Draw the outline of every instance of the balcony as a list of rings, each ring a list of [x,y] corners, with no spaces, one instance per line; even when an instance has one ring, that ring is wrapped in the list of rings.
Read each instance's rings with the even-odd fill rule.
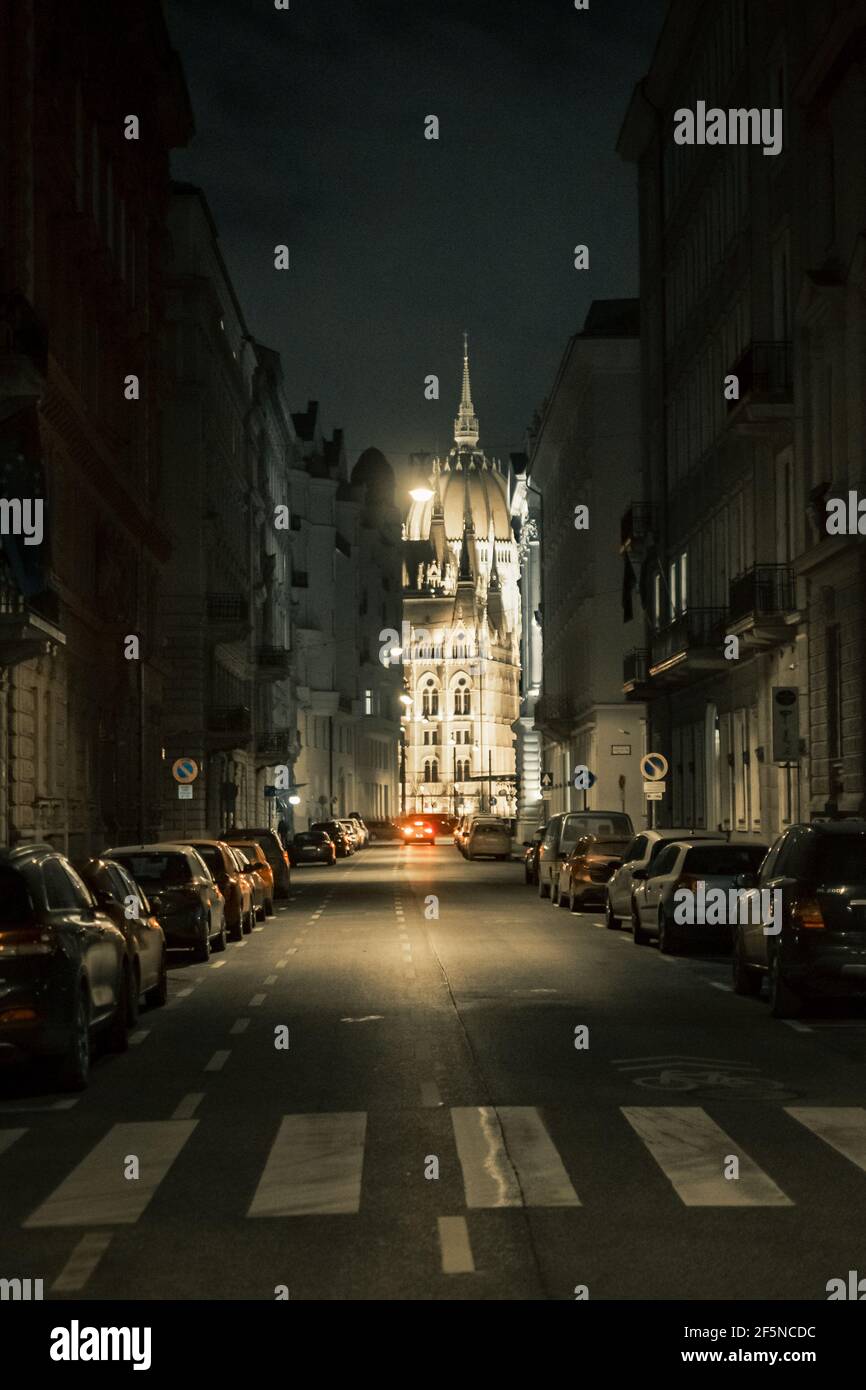
[[[280,681],[288,678],[291,674],[292,654],[290,650],[284,647],[268,646],[263,645],[256,648],[256,656],[257,678],[263,681]]]
[[[653,682],[664,680],[667,684],[686,681],[693,675],[726,668],[728,664],[723,655],[726,613],[725,608],[693,608],[680,615],[665,628],[653,636],[651,645],[649,675]]]
[[[792,631],[788,616],[797,613],[796,590],[796,578],[793,568],[785,565],[754,565],[730,582],[729,619],[729,632],[742,638],[748,645],[764,647],[776,645],[781,641],[791,641]]]
[[[275,762],[288,761],[296,757],[299,751],[296,732],[288,729],[270,729],[258,731],[256,738],[256,750],[257,756],[271,759]]]
[[[59,599],[56,593],[49,589],[25,599],[7,572],[0,572],[0,667],[10,667],[41,656],[52,655],[57,647],[65,645],[66,637],[60,627]]]
[[[793,357],[791,341],[766,342],[756,341],[750,344],[727,374],[737,376],[739,384],[739,399],[726,401],[729,423],[739,433],[751,434],[786,433],[791,429],[793,405]]]
[[[573,696],[565,695],[541,695],[535,707],[534,723],[536,728],[550,733],[555,737],[569,734],[573,728],[576,716],[576,703]]]
[[[623,692],[626,697],[635,701],[645,699],[650,692],[649,669],[649,654],[647,648],[634,648],[623,656]]]
[[[621,543],[621,552],[643,549],[653,529],[653,509],[644,503],[632,502],[622,517],[620,525]]]
[[[209,749],[228,749],[248,746],[252,740],[252,721],[250,708],[243,706],[211,706],[206,715],[206,741]]]
[[[208,592],[206,596],[206,620],[213,640],[224,642],[239,641],[247,635],[250,629],[249,604],[244,594],[230,593]]]

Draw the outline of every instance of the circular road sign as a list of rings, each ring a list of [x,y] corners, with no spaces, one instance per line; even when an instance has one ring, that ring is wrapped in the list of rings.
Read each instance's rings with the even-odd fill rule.
[[[193,759],[188,757],[183,757],[175,760],[172,767],[172,773],[175,780],[181,784],[188,784],[194,782],[198,776],[199,770],[197,762]]]
[[[669,763],[665,756],[656,752],[652,752],[645,755],[641,760],[640,767],[645,781],[658,781],[663,780],[669,768]]]

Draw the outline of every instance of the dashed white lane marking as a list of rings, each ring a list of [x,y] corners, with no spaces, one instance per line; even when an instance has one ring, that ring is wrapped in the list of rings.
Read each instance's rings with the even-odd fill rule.
[[[217,1050],[203,1069],[208,1072],[215,1072],[221,1070],[230,1055],[230,1050]]]
[[[359,1209],[367,1116],[365,1111],[284,1116],[268,1156],[265,1167],[248,1212],[250,1217],[357,1213]]]
[[[179,998],[187,997],[193,993],[193,987],[191,986],[186,988],[179,991],[176,997]]]
[[[340,1019],[340,1022],[345,1023],[363,1023],[369,1021],[376,1021],[385,1018],[381,1015],[367,1015],[369,1016],[353,1017],[344,1017]]]
[[[129,1036],[128,1041],[130,1045],[140,1045],[149,1035],[152,1030],[144,1028],[142,1029],[138,1029]]]
[[[156,1190],[199,1122],[192,1119],[116,1124],[57,1188],[24,1222],[25,1228],[119,1224],[134,1224],[144,1211]],[[135,1182],[125,1177],[126,1158],[133,1154],[139,1159],[139,1177]]]
[[[467,1206],[471,1208],[491,1208],[525,1206],[580,1206],[579,1199],[537,1110],[533,1107],[484,1107],[454,1107],[451,1112],[456,1145],[463,1175]]]
[[[68,1110],[72,1108],[79,1103],[80,1097],[76,1096],[58,1100],[53,1102],[36,1102],[32,1104],[18,1105],[10,1105],[0,1102],[0,1117],[7,1114],[33,1113]]]
[[[200,1103],[204,1098],[204,1093],[188,1093],[181,1100],[172,1115],[172,1119],[191,1119]]]
[[[442,1273],[447,1274],[456,1274],[471,1273],[475,1271],[474,1263],[466,1220],[461,1216],[439,1216],[438,1221],[438,1230],[441,1252]]]
[[[264,1002],[266,995],[261,993],[257,993],[249,1000],[249,1007],[254,1007],[259,1006]]]
[[[75,1246],[68,1261],[51,1287],[52,1292],[63,1293],[79,1291],[84,1288],[111,1242],[112,1238],[111,1234],[99,1233],[87,1233]]]
[[[782,1020],[782,1022],[794,1031],[801,1032],[810,1033],[814,1031],[811,1027],[802,1023],[797,1020],[789,1019]]]
[[[431,1080],[422,1081],[420,1086],[422,1103],[425,1107],[435,1108],[442,1105],[442,1099],[436,1082]]]
[[[288,963],[288,959],[284,959],[275,963],[275,969],[282,969],[286,967]]]
[[[253,927],[252,931],[255,933],[259,933],[264,931],[264,925],[258,925]]]
[[[212,962],[210,968],[215,969],[225,966],[227,962],[224,960],[220,960],[215,962]],[[234,943],[237,944],[243,944],[241,943]]]
[[[725,992],[732,992],[733,988],[732,985],[718,981],[710,981],[710,986],[719,989]]]
[[[277,983],[277,975],[270,975],[264,979],[263,983],[266,985],[272,985]]]
[[[297,953],[298,947],[295,946],[288,949],[287,951],[287,955],[292,955]],[[283,964],[287,964],[284,961]]]
[[[27,1133],[27,1128],[11,1128],[9,1129],[0,1130],[0,1155],[6,1151],[19,1139]]]
[[[792,1206],[792,1202],[776,1184],[701,1107],[622,1107],[623,1114],[685,1205],[721,1207],[741,1206]],[[725,1178],[725,1169],[731,1155],[739,1159],[739,1178]]]
[[[240,949],[245,948],[248,944],[248,940],[243,940],[235,943],[231,943],[235,949]]]
[[[659,952],[657,958],[661,962],[671,965],[676,965],[681,963],[677,958],[667,955],[665,955]]]
[[[230,1034],[235,1035],[244,1033],[249,1026],[250,1020],[242,1017],[234,1022],[230,1030]]]
[[[783,1107],[787,1113],[860,1169],[866,1172],[866,1109],[859,1107],[796,1107]]]

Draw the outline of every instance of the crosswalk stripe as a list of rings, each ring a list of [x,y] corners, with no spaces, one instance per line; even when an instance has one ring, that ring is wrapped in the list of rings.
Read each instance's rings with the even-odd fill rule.
[[[787,1113],[860,1169],[866,1173],[866,1109],[859,1107],[796,1107],[783,1107]]]
[[[792,1202],[763,1170],[699,1107],[622,1107],[623,1114],[686,1206],[792,1206]],[[739,1161],[739,1178],[727,1178],[723,1175],[729,1156],[736,1156]]]
[[[82,1237],[75,1247],[68,1261],[51,1287],[51,1292],[77,1292],[84,1288],[112,1240],[112,1235],[103,1233],[89,1233]]]
[[[198,1123],[195,1119],[114,1124],[108,1133],[42,1204],[23,1223],[25,1228],[83,1225],[134,1224],[139,1218]],[[127,1179],[124,1175],[125,1159],[133,1154],[139,1159],[139,1178]]]
[[[461,1216],[439,1216],[438,1221],[438,1229],[441,1251],[442,1273],[447,1274],[472,1273],[475,1269],[466,1219]]]
[[[366,1112],[284,1115],[271,1148],[260,1180],[248,1212],[249,1217],[357,1213],[359,1209],[366,1129]]]
[[[0,1130],[0,1155],[7,1150],[20,1138],[24,1136],[27,1132],[27,1128],[11,1128]]]
[[[462,1170],[467,1207],[490,1208],[524,1206],[576,1206],[580,1203],[557,1152],[535,1107],[486,1107],[454,1107],[451,1112],[455,1141]]]

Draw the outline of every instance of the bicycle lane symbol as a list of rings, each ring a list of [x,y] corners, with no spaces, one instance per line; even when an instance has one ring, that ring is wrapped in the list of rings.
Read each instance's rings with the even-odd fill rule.
[[[752,1065],[713,1059],[700,1059],[669,1056],[640,1059],[621,1059],[612,1063],[621,1074],[628,1076],[641,1089],[671,1094],[700,1094],[711,1099],[788,1101],[798,1094],[783,1083],[763,1076]]]

